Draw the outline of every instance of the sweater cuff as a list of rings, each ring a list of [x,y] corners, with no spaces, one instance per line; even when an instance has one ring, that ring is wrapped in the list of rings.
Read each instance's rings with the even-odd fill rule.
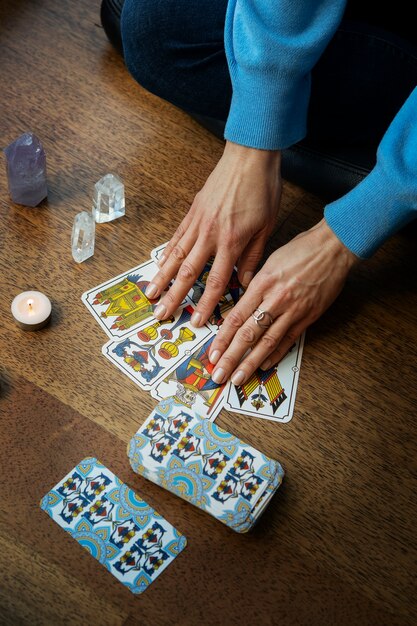
[[[356,255],[363,259],[371,257],[382,244],[393,234],[408,223],[416,216],[410,205],[405,203],[399,191],[385,175],[381,167],[377,165],[364,180],[351,191],[340,199],[325,206],[324,216],[328,225],[343,244]]]
[[[249,147],[267,150],[282,150],[296,143],[306,136],[306,114],[310,93],[310,76],[304,76],[298,81],[290,80],[286,77],[281,79],[275,75],[258,77],[254,74],[241,80],[235,74],[233,78],[233,92],[230,110],[225,129],[224,136],[226,140]],[[234,74],[233,69],[239,74],[238,68],[230,68],[232,76]]]

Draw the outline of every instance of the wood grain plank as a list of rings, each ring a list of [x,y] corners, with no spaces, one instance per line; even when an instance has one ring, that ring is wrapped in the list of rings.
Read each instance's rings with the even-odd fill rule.
[[[222,152],[222,144],[182,112],[139,87],[128,74],[120,57],[111,49],[99,24],[99,2],[0,0],[0,100],[1,148],[29,128],[38,134],[46,146],[48,162],[48,200],[35,210],[11,203],[4,174],[0,176],[0,435],[2,446],[0,464],[2,508],[0,512],[0,565],[9,572],[0,586],[0,615],[5,623],[93,623],[136,624],[210,624],[214,622],[251,624],[413,624],[417,610],[415,525],[417,376],[417,317],[416,228],[410,227],[395,236],[369,261],[356,268],[334,306],[308,330],[293,421],[283,425],[222,411],[218,423],[282,462],[287,472],[284,485],[251,535],[241,537],[193,507],[134,474],[127,463],[126,444],[156,403],[102,357],[101,347],[107,339],[79,299],[84,291],[146,260],[152,248],[170,237]],[[142,597],[134,598],[38,508],[39,498],[83,457],[94,454],[189,537],[188,548]],[[107,171],[116,171],[126,183],[127,217],[110,224],[97,225],[95,257],[78,266],[72,260],[69,241],[74,214],[91,206],[93,184]],[[284,181],[282,209],[268,252],[317,222],[322,215],[323,201]],[[52,325],[36,333],[24,333],[14,325],[9,309],[13,295],[32,286],[48,294],[53,302]],[[84,612],[74,615],[73,604],[82,603]]]
[[[3,563],[8,564],[2,575],[2,588],[13,593],[0,593],[0,620],[2,624],[23,626],[32,625],[59,624],[75,626],[83,623],[98,624],[105,626],[115,626],[123,624],[126,619],[123,611],[118,611],[107,602],[105,595],[100,596],[79,583],[76,576],[66,572],[62,567],[51,562],[47,554],[42,555],[30,546],[23,546],[17,543],[10,544],[9,532],[0,532],[0,546]]]

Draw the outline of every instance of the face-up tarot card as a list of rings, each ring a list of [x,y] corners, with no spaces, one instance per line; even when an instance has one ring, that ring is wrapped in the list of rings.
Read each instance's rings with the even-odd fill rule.
[[[159,269],[154,262],[150,260],[114,278],[91,289],[83,294],[81,298],[88,309],[110,338],[119,338],[127,335],[135,328],[139,328],[149,324],[149,320],[153,317],[153,311],[157,303],[157,300],[149,300],[144,293],[147,286]]]
[[[133,470],[182,497],[237,530],[244,532],[253,522],[256,516],[265,506],[269,498],[282,481],[283,471],[280,464],[221,428],[186,407],[175,398],[169,398],[160,402],[130,442],[128,454]]]
[[[234,412],[280,422],[287,422],[291,420],[294,408],[305,335],[304,332],[280,363],[268,370],[258,369],[245,384],[236,387],[229,380],[225,393],[225,408]]]
[[[70,472],[48,493],[44,496],[40,504],[43,510],[78,542],[110,572],[131,591],[136,594],[141,593],[150,585],[186,546],[185,537],[95,458],[87,458],[82,461]]]
[[[213,334],[191,354],[182,360],[177,367],[173,370],[151,391],[151,395],[159,401],[170,397],[181,403],[186,408],[191,409],[207,419],[214,420],[223,406],[225,384],[219,385],[212,380],[211,376],[214,366],[210,362],[208,357],[210,346],[214,338]]]
[[[207,338],[212,336],[212,330],[206,325],[199,328],[192,328],[189,323],[193,310],[192,305],[187,305],[174,316],[162,321],[151,320],[149,325],[135,331],[120,341],[111,340],[104,345],[102,349],[104,356],[108,359],[140,387],[145,390],[151,390],[161,381],[185,358],[189,357]]]

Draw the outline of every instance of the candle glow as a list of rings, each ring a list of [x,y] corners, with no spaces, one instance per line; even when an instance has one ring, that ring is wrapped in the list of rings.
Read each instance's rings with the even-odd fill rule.
[[[17,295],[13,300],[11,308],[12,314],[17,324],[25,330],[37,330],[43,327],[49,322],[51,315],[51,303],[45,294],[37,291],[28,291]]]

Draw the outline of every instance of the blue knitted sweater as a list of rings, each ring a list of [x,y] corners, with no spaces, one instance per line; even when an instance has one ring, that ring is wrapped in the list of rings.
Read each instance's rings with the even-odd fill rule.
[[[225,130],[225,139],[254,148],[272,150],[284,149],[301,140],[306,134],[307,109],[310,93],[310,73],[339,25],[344,12],[346,0],[229,0],[225,30],[225,47],[233,88],[232,102]],[[376,166],[360,184],[345,196],[325,207],[324,215],[328,225],[336,235],[353,253],[362,258],[370,257],[384,241],[405,225],[417,217],[417,87],[411,94],[392,122],[379,146]]]

